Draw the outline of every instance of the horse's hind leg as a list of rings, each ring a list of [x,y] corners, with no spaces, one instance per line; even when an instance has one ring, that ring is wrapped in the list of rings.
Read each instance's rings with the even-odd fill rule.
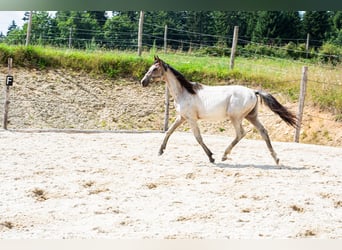
[[[246,134],[242,126],[241,121],[236,120],[232,119],[231,120],[236,132],[236,136],[229,146],[226,149],[223,155],[222,160],[223,161],[227,160],[227,155],[230,154],[230,153],[233,148]]]
[[[200,133],[200,130],[198,126],[196,121],[188,120],[189,123],[191,127],[193,133],[198,143],[201,145],[208,157],[210,162],[213,163],[215,161],[213,157],[212,156],[213,154],[209,149],[204,143],[202,137]]]
[[[246,117],[246,119],[254,125],[261,135],[263,139],[264,139],[271,154],[277,165],[279,164],[279,160],[273,148],[267,131],[261,123],[258,118],[255,114],[252,114]]]
[[[182,116],[178,115],[175,121],[167,131],[162,144],[159,151],[159,155],[162,155],[166,147],[168,140],[171,135],[175,130],[178,127],[183,123],[184,123],[185,119]]]

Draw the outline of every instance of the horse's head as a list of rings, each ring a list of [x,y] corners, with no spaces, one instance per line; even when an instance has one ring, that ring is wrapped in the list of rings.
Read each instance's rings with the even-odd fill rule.
[[[152,81],[161,80],[162,80],[164,74],[167,68],[166,69],[166,64],[157,56],[154,57],[155,61],[154,62],[145,75],[142,79],[141,82],[142,86],[147,87],[152,78]]]

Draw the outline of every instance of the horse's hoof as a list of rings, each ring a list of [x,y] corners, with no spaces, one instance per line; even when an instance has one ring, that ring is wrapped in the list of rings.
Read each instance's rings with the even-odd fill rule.
[[[232,158],[228,155],[224,155],[226,156],[223,156],[221,160],[224,161],[228,160],[232,160]]]
[[[211,158],[209,159],[211,163],[214,163],[215,161],[215,159],[213,158]]]
[[[161,156],[164,152],[164,150],[159,150],[158,155]]]

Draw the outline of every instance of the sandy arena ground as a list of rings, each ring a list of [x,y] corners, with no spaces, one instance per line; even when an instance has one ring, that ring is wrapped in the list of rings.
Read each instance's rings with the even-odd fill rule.
[[[216,164],[209,163],[205,154],[190,133],[176,133],[171,137],[165,153],[161,156],[156,155],[163,137],[162,133],[104,133],[96,134],[74,133],[27,133],[0,131],[0,177],[1,181],[0,204],[0,239],[33,239],[37,238],[56,239],[110,238],[121,239],[212,239],[303,238],[307,237],[331,239],[342,238],[342,148],[279,142],[272,143],[283,165],[276,167],[263,141],[243,139],[232,152],[231,160],[227,162],[220,161],[224,149],[232,138],[204,134],[204,141],[215,154]]]

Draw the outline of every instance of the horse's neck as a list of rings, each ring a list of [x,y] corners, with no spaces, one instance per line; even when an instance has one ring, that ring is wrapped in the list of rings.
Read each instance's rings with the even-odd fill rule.
[[[175,100],[177,101],[180,97],[183,92],[183,89],[181,85],[177,79],[172,72],[171,73],[169,69],[168,73],[167,71],[164,78],[168,88],[169,88],[170,93]]]

